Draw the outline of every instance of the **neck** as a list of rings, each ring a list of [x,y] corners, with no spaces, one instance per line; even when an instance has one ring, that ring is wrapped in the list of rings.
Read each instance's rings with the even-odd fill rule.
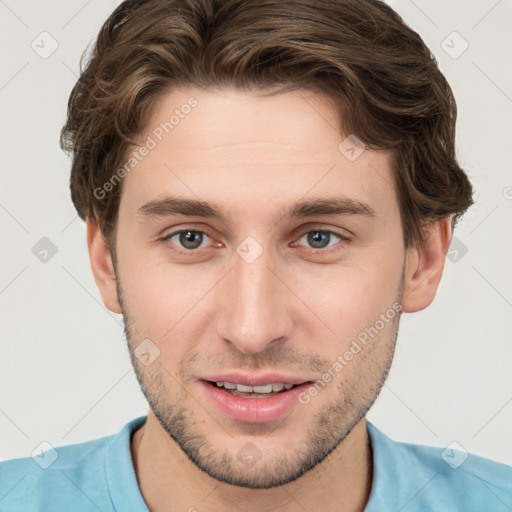
[[[151,512],[212,509],[220,512],[229,511],[243,503],[245,512],[253,512],[269,509],[279,512],[289,512],[299,510],[342,510],[346,512],[362,512],[370,496],[373,468],[373,457],[365,419],[361,420],[331,454],[318,465],[298,479],[285,485],[269,489],[248,489],[219,482],[197,468],[162,427],[150,410],[146,423],[133,434],[131,442],[132,457],[140,489],[146,503]]]

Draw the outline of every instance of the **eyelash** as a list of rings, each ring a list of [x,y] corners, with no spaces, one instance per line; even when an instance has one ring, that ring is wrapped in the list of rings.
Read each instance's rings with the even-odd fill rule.
[[[309,228],[308,230],[302,232],[298,238],[300,240],[305,235],[312,233],[324,233],[338,237],[341,240],[337,243],[346,242],[350,242],[350,238],[335,231],[323,229],[313,229]],[[169,234],[162,238],[162,241],[174,245],[170,240],[175,236],[187,232],[199,233],[207,236],[213,240],[215,238],[206,231],[189,228],[186,227]],[[320,249],[310,248],[314,253],[330,254],[338,249],[333,248],[338,244],[334,246]],[[191,254],[200,252],[200,249],[173,249],[172,250],[178,253],[183,254],[191,255]]]

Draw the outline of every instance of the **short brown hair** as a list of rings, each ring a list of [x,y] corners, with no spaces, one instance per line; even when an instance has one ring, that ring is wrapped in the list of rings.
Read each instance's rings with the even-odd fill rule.
[[[157,100],[174,88],[184,86],[209,87],[232,87],[244,90],[283,90],[306,89],[327,95],[339,105],[340,124],[345,134],[354,134],[370,149],[391,149],[393,157],[393,170],[401,216],[405,246],[417,245],[423,240],[425,224],[452,215],[452,227],[473,202],[471,183],[457,162],[455,152],[455,128],[457,109],[453,94],[435,59],[418,34],[408,27],[399,15],[380,0],[126,0],[117,7],[102,27],[84,69],[85,52],[82,57],[81,74],[70,95],[67,120],[61,132],[61,148],[73,153],[70,183],[72,200],[81,218],[90,217],[98,222],[107,241],[115,227],[122,185],[117,186],[104,198],[99,199],[94,192],[111,178],[137,140]]]

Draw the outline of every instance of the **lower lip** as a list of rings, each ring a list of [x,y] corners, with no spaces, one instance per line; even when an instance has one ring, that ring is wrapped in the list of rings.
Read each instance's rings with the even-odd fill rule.
[[[207,394],[208,398],[213,402],[224,415],[234,420],[248,423],[259,424],[266,423],[278,420],[290,412],[299,402],[298,398],[301,393],[311,386],[311,382],[304,383],[289,390],[278,393],[267,398],[247,398],[233,395],[219,387],[212,385],[205,381],[199,381]]]

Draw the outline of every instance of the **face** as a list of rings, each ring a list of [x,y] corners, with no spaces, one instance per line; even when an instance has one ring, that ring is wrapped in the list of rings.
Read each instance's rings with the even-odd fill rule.
[[[392,360],[398,328],[405,256],[398,204],[388,152],[364,150],[354,161],[352,152],[338,148],[348,134],[340,135],[334,107],[326,98],[304,90],[263,97],[230,90],[204,92],[197,89],[173,90],[159,102],[140,140],[151,147],[124,179],[116,236],[116,280],[131,357],[141,387],[162,427],[201,470],[223,482],[253,488],[267,488],[293,481],[323,460],[362,419],[380,391]],[[233,390],[217,386],[216,381],[264,387],[251,391],[240,386]],[[278,384],[294,385],[289,391]]]

